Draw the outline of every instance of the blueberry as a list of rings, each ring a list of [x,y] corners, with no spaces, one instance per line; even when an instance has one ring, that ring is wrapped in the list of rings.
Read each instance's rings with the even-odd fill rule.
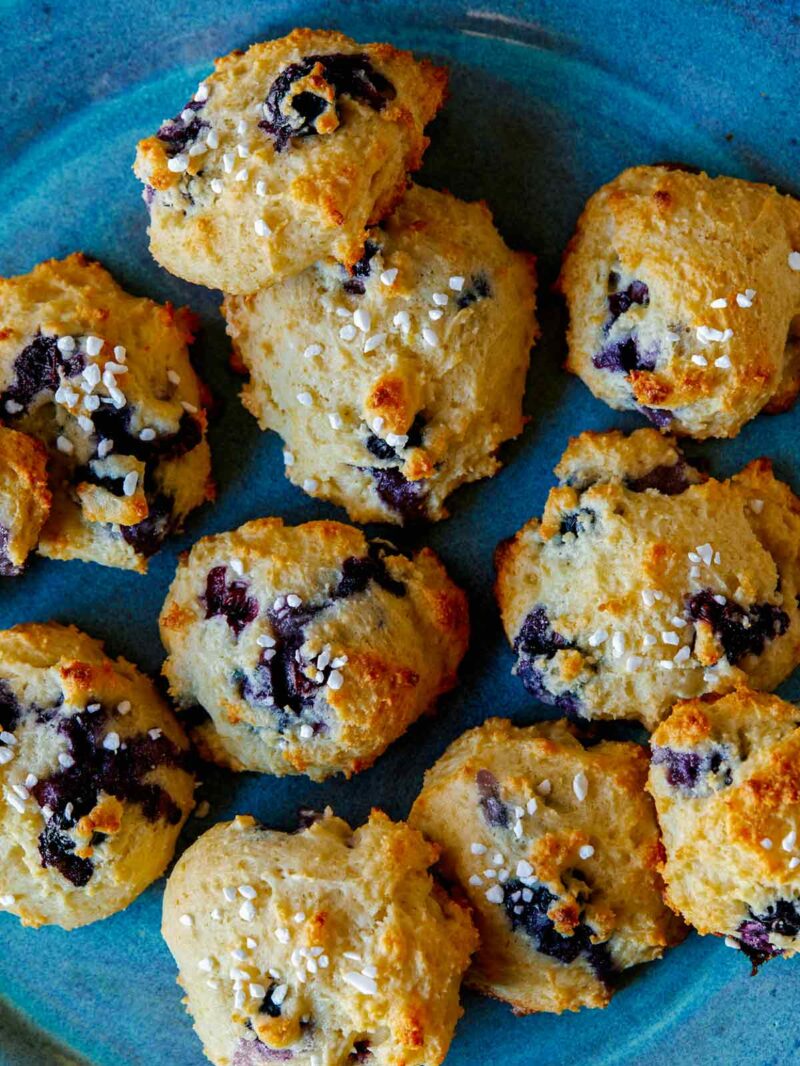
[[[782,955],[784,951],[771,943],[771,934],[795,938],[800,934],[800,901],[783,899],[778,899],[774,904],[769,906],[764,914],[757,915],[750,909],[750,918],[743,920],[738,929],[738,937],[741,950],[752,960],[754,971],[767,960]]]
[[[311,55],[286,67],[273,82],[266,97],[264,108],[267,117],[258,124],[274,139],[276,150],[282,152],[293,138],[318,134],[317,123],[320,117],[332,107],[338,116],[337,97],[346,95],[376,111],[383,111],[388,100],[394,99],[396,92],[392,83],[375,69],[366,55],[333,53],[328,55]],[[322,69],[322,78],[335,89],[333,102],[309,89],[294,95],[285,111],[284,106],[295,82],[307,77],[318,64]]]
[[[460,293],[456,299],[456,304],[459,309],[463,309],[476,302],[481,299],[487,298],[492,295],[492,290],[488,279],[485,274],[481,273],[472,276],[468,285]]]
[[[406,586],[389,575],[384,561],[385,551],[380,544],[372,542],[365,557],[349,557],[341,563],[341,575],[329,598],[317,605],[304,603],[294,608],[286,604],[278,609],[271,609],[268,613],[275,639],[274,647],[262,650],[257,666],[251,674],[239,677],[240,691],[243,698],[254,707],[275,708],[278,729],[284,730],[292,720],[280,712],[289,711],[298,714],[313,704],[321,686],[306,676],[300,658],[300,650],[305,641],[305,628],[317,614],[339,600],[362,593],[374,582],[396,596],[405,596]],[[310,723],[316,728],[322,728],[321,723]]]
[[[258,600],[247,595],[249,586],[245,582],[234,580],[228,585],[226,566],[218,566],[209,571],[206,584],[205,602],[207,619],[219,615],[223,616],[234,633],[238,637],[242,630],[256,618],[259,612]]]
[[[10,401],[21,406],[23,410],[17,413],[22,415],[39,393],[47,390],[55,392],[59,386],[59,370],[69,379],[80,373],[86,363],[80,351],[67,356],[58,349],[56,335],[44,335],[39,331],[30,343],[18,355],[13,365],[14,376],[11,384],[0,396],[0,409],[9,414],[6,405]]]
[[[551,659],[559,650],[568,648],[572,645],[562,636],[553,630],[550,624],[546,609],[542,606],[536,606],[527,616],[514,642],[514,650],[517,654],[532,658],[541,655]]]
[[[395,449],[385,441],[373,433],[368,436],[365,441],[365,446],[370,453],[380,460],[390,460],[397,459],[397,453]]]
[[[22,568],[15,566],[12,562],[8,552],[8,548],[10,532],[4,525],[0,524],[0,577],[19,576],[22,572]]]
[[[651,758],[653,765],[664,765],[667,782],[672,787],[687,792],[695,791],[701,783],[717,789],[729,786],[732,782],[732,771],[730,763],[730,753],[725,749],[717,747],[702,755],[696,752],[677,751],[668,747],[653,746]]]
[[[197,418],[187,412],[183,413],[176,432],[157,436],[152,440],[144,441],[130,429],[132,412],[129,406],[120,409],[105,405],[92,415],[97,438],[112,440],[116,452],[134,457],[145,463],[176,459],[193,450],[202,441],[202,428]]]
[[[516,670],[517,675],[530,695],[546,705],[556,707],[571,720],[580,724],[585,724],[587,720],[583,714],[583,705],[580,699],[575,693],[568,691],[557,694],[553,693],[546,685],[543,672],[535,666],[532,661],[523,657],[519,659]]]
[[[499,784],[495,776],[489,770],[483,769],[476,774],[476,783],[479,797],[479,801],[485,819],[488,825],[495,827],[507,828],[509,824],[509,816],[508,809],[501,799],[500,794]]]
[[[637,338],[634,333],[629,336],[607,346],[593,356],[592,361],[595,368],[608,370],[615,373],[629,373],[635,370],[642,370],[651,371],[655,369],[658,354],[654,352],[642,352],[639,347]]]
[[[605,326],[605,331],[609,330],[611,326],[619,317],[627,312],[632,305],[649,306],[649,290],[646,284],[635,279],[623,290],[608,294],[608,305],[610,316]],[[618,278],[617,274],[610,274],[609,279],[609,284],[614,285],[618,283]]]
[[[344,290],[351,295],[364,295],[366,286],[363,279],[369,276],[371,272],[371,261],[381,248],[377,243],[368,239],[365,243],[362,256],[350,269],[348,278],[343,283]]]
[[[543,669],[534,661],[538,658],[550,659],[560,650],[573,647],[572,643],[552,628],[545,607],[537,606],[527,616],[514,642],[513,648],[518,657],[515,671],[528,692],[535,698],[548,705],[556,706],[573,720],[582,721],[582,704],[577,696],[570,692],[555,694],[546,687]],[[568,516],[566,532],[577,531],[579,522],[576,516],[574,530]]]
[[[192,771],[191,756],[179,750],[163,733],[155,739],[147,733],[127,738],[125,747],[112,752],[103,747],[104,728],[114,712],[102,707],[94,713],[83,712],[65,718],[51,711],[46,720],[56,723],[57,730],[66,740],[73,764],[39,781],[31,791],[40,807],[48,806],[53,813],[39,837],[39,850],[43,867],[53,866],[68,880],[79,888],[91,879],[95,867],[91,861],[74,855],[75,844],[65,831],[95,807],[101,794],[107,794],[141,807],[144,817],[153,822],[162,819],[175,826],[181,819],[181,810],[164,788],[144,780],[159,766],[166,765]],[[71,804],[70,815],[65,809]]]
[[[586,531],[593,526],[596,519],[595,512],[588,508],[580,508],[579,510],[565,513],[562,517],[559,529],[559,535],[563,537],[567,534],[572,534],[576,536]]]
[[[166,154],[170,157],[177,155],[185,149],[188,145],[196,140],[203,128],[208,128],[209,124],[201,119],[198,114],[206,103],[193,100],[185,105],[183,111],[189,110],[195,113],[189,123],[185,123],[180,114],[162,125],[157,132],[156,136],[166,144]]]
[[[19,703],[5,680],[0,679],[0,725],[2,729],[8,732],[13,732],[19,720],[21,713],[21,708]]]
[[[273,999],[274,992],[280,986],[274,981],[270,986],[262,1002],[259,1007],[259,1013],[266,1014],[273,1018],[281,1017],[282,1012],[282,1008],[281,1004],[276,1004]]]
[[[723,603],[719,603],[711,589],[705,589],[686,597],[686,616],[696,622],[701,620],[711,625],[722,646],[729,663],[735,665],[748,654],[759,655],[763,652],[766,642],[784,634],[789,626],[789,616],[776,605],[767,603],[755,604],[746,609],[725,598]]]
[[[633,492],[643,492],[649,489],[654,489],[665,495],[678,495],[685,491],[693,482],[689,476],[690,468],[684,460],[680,459],[672,465],[659,465],[637,478],[625,478],[624,485]]]
[[[642,405],[638,405],[638,410],[654,425],[660,429],[665,429],[670,427],[674,418],[673,412],[664,408],[654,408]],[[641,367],[641,369],[653,369],[653,367]]]
[[[152,497],[148,493],[148,516],[140,522],[129,526],[120,526],[120,535],[138,553],[147,558],[155,554],[160,548],[172,528],[172,511],[173,501],[161,492]]]
[[[272,1049],[259,1040],[250,1040],[240,1039],[236,1044],[230,1066],[262,1066],[267,1063],[290,1062],[295,1056],[291,1049]]]
[[[406,586],[401,582],[391,577],[386,566],[383,553],[379,545],[372,543],[366,557],[350,557],[342,563],[342,576],[333,594],[334,599],[346,598],[365,591],[370,581],[374,582],[397,597],[406,594]]]
[[[503,905],[513,930],[522,929],[533,942],[538,951],[565,964],[570,964],[581,956],[585,957],[600,980],[608,983],[614,973],[614,966],[606,943],[592,943],[592,930],[582,921],[575,927],[571,936],[566,936],[558,932],[548,913],[559,898],[542,885],[527,886],[514,877],[503,885]]]
[[[409,481],[398,468],[391,468],[371,468],[370,472],[375,482],[376,492],[384,504],[402,518],[404,523],[415,523],[425,520],[427,516],[426,499],[426,491],[423,481]]]

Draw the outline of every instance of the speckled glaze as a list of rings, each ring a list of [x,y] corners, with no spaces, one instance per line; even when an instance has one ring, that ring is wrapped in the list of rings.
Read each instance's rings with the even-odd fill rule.
[[[0,585],[0,626],[53,618],[107,639],[108,649],[156,672],[162,659],[156,621],[180,551],[203,534],[229,529],[259,515],[278,514],[291,523],[342,513],[304,495],[284,481],[278,437],[262,434],[237,400],[217,294],[187,286],[158,268],[147,253],[146,212],[130,168],[137,139],[157,129],[209,69],[211,57],[302,25],[337,27],[357,38],[389,40],[452,67],[451,100],[431,130],[433,139],[420,180],[469,198],[486,197],[507,242],[540,255],[542,339],[532,363],[526,407],[533,420],[521,439],[505,449],[506,468],[492,480],[463,489],[452,498],[452,518],[407,540],[432,545],[470,597],[479,625],[457,690],[442,701],[438,717],[420,722],[368,771],[347,784],[207,772],[201,795],[212,803],[208,818],[190,820],[181,847],[214,822],[244,810],[283,830],[295,824],[297,807],[331,805],[352,823],[363,820],[373,804],[405,817],[427,768],[462,730],[498,713],[527,723],[551,712],[533,702],[516,678],[491,595],[493,548],[541,508],[568,436],[582,430],[645,424],[606,409],[578,380],[564,375],[564,313],[548,289],[583,201],[596,187],[630,164],[671,160],[777,184],[797,194],[800,158],[796,79],[800,53],[800,11],[795,0],[741,0],[648,4],[505,0],[471,6],[454,2],[273,0],[268,4],[203,0],[89,0],[79,5],[4,0],[0,5],[0,52],[4,84],[0,192],[0,274],[27,272],[38,260],[80,249],[102,261],[132,292],[190,304],[204,319],[197,364],[222,404],[210,435],[220,499],[191,516],[186,532],[152,561],[149,577],[36,558],[26,577]],[[504,1005],[468,995],[447,1066],[581,1066],[787,1063],[800,1053],[795,1003],[800,993],[799,963],[772,962],[753,980],[746,961],[718,943],[693,937],[661,961],[631,975],[607,1011],[513,1019]],[[12,917],[0,915],[0,1065],[199,1066],[205,1061],[180,1002],[173,963],[159,934],[162,883],[157,883],[124,913],[78,932],[22,930]],[[756,418],[737,439],[688,449],[710,459],[714,473],[727,476],[760,453],[774,457],[779,475],[800,490],[800,408],[786,416]],[[781,688],[783,696],[800,698],[797,677]]]

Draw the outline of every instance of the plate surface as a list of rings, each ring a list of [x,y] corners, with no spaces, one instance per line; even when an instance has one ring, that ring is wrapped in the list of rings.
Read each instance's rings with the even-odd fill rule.
[[[278,437],[261,433],[237,401],[216,294],[184,284],[157,267],[147,252],[146,213],[130,168],[136,142],[179,108],[216,56],[301,25],[335,27],[363,40],[389,40],[447,64],[452,70],[452,97],[435,125],[421,180],[468,198],[486,198],[507,241],[539,255],[543,336],[532,361],[527,400],[530,426],[504,453],[507,466],[493,480],[463,489],[453,500],[452,517],[416,539],[433,545],[470,596],[476,633],[456,691],[442,702],[437,716],[411,729],[368,773],[323,784],[208,771],[202,793],[213,809],[206,821],[192,820],[181,841],[182,848],[213,822],[247,810],[276,827],[291,828],[299,805],[331,806],[356,823],[376,804],[398,818],[406,815],[426,769],[459,733],[494,713],[529,722],[545,715],[510,674],[512,658],[502,635],[491,595],[493,547],[541,508],[567,437],[582,430],[641,424],[613,413],[559,369],[564,357],[564,313],[548,290],[582,203],[596,187],[630,164],[673,159],[798,190],[797,76],[800,59],[800,14],[794,0],[651,4],[502,0],[486,7],[444,2],[216,2],[212,0],[86,0],[80,5],[0,0],[0,56],[5,83],[0,178],[0,275],[26,272],[39,260],[80,249],[98,258],[133,292],[190,304],[204,319],[197,364],[224,406],[210,436],[220,493],[153,562],[147,578],[83,564],[36,560],[25,578],[0,587],[0,628],[31,619],[75,622],[151,672],[162,660],[156,620],[180,551],[203,534],[229,529],[253,517],[279,513],[290,523],[343,513],[304,496],[284,480]],[[662,961],[635,972],[606,1011],[514,1019],[505,1006],[468,994],[447,1066],[561,1066],[786,1063],[799,1055],[800,964],[772,962],[751,980],[746,962],[717,941],[692,937]],[[180,1002],[173,963],[159,935],[161,881],[122,914],[78,932],[23,930],[11,916],[0,916],[0,1063],[4,1066],[198,1066],[205,1061]],[[780,474],[800,489],[800,409],[785,416],[756,419],[734,440],[689,449],[709,457],[713,473],[727,475],[758,454],[773,456]],[[800,683],[796,678],[781,693],[798,698]]]

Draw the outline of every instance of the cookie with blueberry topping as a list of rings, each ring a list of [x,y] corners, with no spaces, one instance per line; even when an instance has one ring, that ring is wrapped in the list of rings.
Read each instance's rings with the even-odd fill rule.
[[[556,470],[560,485],[551,490],[541,520],[534,519],[496,550],[497,595],[505,631],[517,657],[516,672],[532,696],[578,719],[631,718],[653,729],[679,699],[726,692],[745,682],[758,689],[773,690],[800,663],[800,502],[789,487],[774,476],[769,460],[757,459],[727,481],[705,478],[686,460],[673,439],[646,428],[626,437],[619,433],[585,433],[572,440]]]
[[[52,623],[21,625],[0,633],[0,908],[18,916],[28,927],[55,924],[69,930],[106,917],[128,906],[164,870],[171,859],[180,829],[193,806],[194,779],[188,739],[151,681],[126,660],[108,658],[101,643],[74,628]]]
[[[663,871],[668,903],[702,934],[724,935],[727,944],[744,952],[756,967],[771,958],[794,956],[800,949],[800,709],[778,697],[740,688],[726,695],[680,702],[651,737],[652,758],[648,785],[656,804],[666,855]]]
[[[439,851],[414,830],[374,809],[367,823],[355,830],[328,811],[291,834],[271,830],[248,815],[213,827],[182,856],[170,877],[165,891],[162,933],[179,967],[179,981],[207,1057],[218,1066],[254,1066],[267,1062],[289,1062],[302,1066],[323,1062],[334,1066],[366,1061],[381,1066],[434,1066],[444,1059],[459,1015],[459,984],[478,941],[467,909],[450,899],[428,872]]]
[[[236,531],[203,538],[181,562],[161,613],[160,628],[168,656],[163,668],[176,703],[187,710],[199,705],[208,715],[197,720],[192,734],[205,757],[236,770],[255,770],[279,775],[303,773],[318,781],[338,772],[348,775],[364,769],[456,683],[456,672],[468,642],[467,601],[430,548],[408,558],[384,541],[368,542],[357,528],[325,520],[288,528],[277,517],[248,522]]]
[[[0,577],[20,575],[29,554],[36,546],[42,526],[50,510],[51,496],[47,481],[46,463],[47,453],[42,444],[28,435],[0,426]]]
[[[584,749],[563,721],[521,728],[497,717],[460,736],[428,772],[408,821],[443,849],[439,866],[446,881],[458,886],[471,904],[480,935],[480,947],[465,981],[469,986],[510,1003],[518,1014],[607,1006],[622,970],[662,956],[664,949],[682,940],[683,926],[661,901],[660,844],[653,805],[644,789],[648,762],[646,750],[637,744],[609,741]]]
[[[800,384],[800,201],[764,185],[661,165],[630,168],[590,197],[565,256],[559,284],[570,311],[568,369],[579,376],[596,396],[618,410],[637,410],[660,428],[697,438],[736,436],[743,425],[761,411],[785,411],[796,399]]]
[[[535,316],[535,272],[532,257],[509,250],[495,228],[485,203],[465,203],[446,193],[414,186],[384,225],[371,230],[364,257],[350,271],[332,261],[320,262],[293,279],[246,297],[228,297],[223,305],[237,363],[251,375],[241,397],[263,429],[274,429],[284,438],[286,475],[308,493],[341,504],[353,520],[407,523],[446,516],[445,498],[461,484],[494,474],[499,468],[498,447],[523,429],[522,401],[530,349],[538,331]]]
[[[79,559],[142,572],[169,532],[180,528],[188,514],[212,495],[202,387],[189,361],[188,348],[197,322],[191,312],[127,294],[101,265],[75,253],[65,259],[42,262],[27,275],[0,279],[0,420],[36,438],[47,448],[52,507],[39,541],[39,553],[56,559]]]
[[[149,209],[151,252],[160,263],[177,276],[231,293],[249,293],[331,256],[352,267],[362,257],[366,227],[381,220],[403,195],[408,173],[419,168],[428,141],[422,131],[443,103],[447,81],[446,71],[387,44],[360,44],[336,32],[298,29],[281,39],[260,43],[217,60],[214,72],[200,86],[184,110],[139,144],[134,170],[145,186],[144,197]]]

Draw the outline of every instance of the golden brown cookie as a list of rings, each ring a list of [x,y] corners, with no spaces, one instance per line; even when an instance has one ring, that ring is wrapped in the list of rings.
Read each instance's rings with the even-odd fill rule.
[[[538,331],[535,315],[535,271],[532,257],[509,250],[495,228],[485,203],[466,203],[444,193],[414,185],[386,223],[370,231],[364,256],[350,271],[332,261],[319,262],[294,278],[245,297],[228,297],[223,305],[236,359],[251,375],[241,397],[263,429],[274,429],[284,438],[286,475],[306,492],[341,504],[353,520],[401,523],[446,517],[445,498],[461,484],[494,474],[500,466],[496,453],[503,442],[519,434],[523,428],[522,402],[530,349]]]
[[[109,659],[100,642],[73,628],[50,623],[21,625],[0,634],[0,908],[16,914],[26,926],[57,924],[69,930],[106,917],[128,906],[168,866],[181,828],[193,805],[194,780],[186,735],[150,680],[124,659]]]
[[[191,312],[127,294],[103,267],[78,253],[61,260],[44,261],[26,275],[0,280],[0,419],[40,440],[46,446],[53,505],[39,541],[39,553],[54,558],[79,559],[143,572],[167,534],[180,527],[188,514],[212,495],[209,448],[205,438],[206,421],[201,386],[187,355],[196,322]]]
[[[356,528],[327,520],[288,528],[279,518],[250,521],[235,531],[201,539],[181,562],[160,616],[161,633],[168,655],[163,669],[179,707],[203,707],[209,716],[192,733],[204,756],[236,770],[256,770],[280,775],[304,773],[318,781],[340,771],[348,776],[366,768],[423,713],[432,709],[438,696],[452,688],[469,638],[466,596],[452,583],[438,557],[428,548],[409,559],[384,541],[368,542]]]
[[[699,438],[732,437],[761,410],[783,411],[795,401],[800,383],[800,202],[766,185],[663,166],[642,166],[628,169],[591,196],[566,253],[559,284],[570,310],[568,369],[580,376],[596,396],[618,410],[637,409],[662,429]]]
[[[427,872],[439,852],[410,827],[373,810],[368,822],[356,830],[330,812],[293,835],[270,830],[247,815],[212,828],[184,854],[170,877],[164,899],[163,934],[179,968],[179,980],[207,1057],[217,1066],[256,1066],[262,1062],[290,1061],[298,1066],[342,1066],[366,1060],[379,1066],[435,1066],[444,1060],[460,1012],[459,984],[477,940],[467,909],[453,902]]]
[[[334,31],[297,29],[282,39],[260,43],[217,60],[214,69],[180,113],[139,144],[134,170],[145,185],[144,197],[149,209],[151,252],[162,265],[182,278],[232,293],[248,293],[330,256],[352,266],[362,256],[366,227],[382,219],[403,195],[408,172],[418,169],[428,142],[422,131],[444,101],[447,72],[386,44],[360,44]]]
[[[759,689],[774,689],[800,663],[800,501],[786,484],[776,479],[768,459],[756,460],[726,482],[704,477],[688,463],[673,440],[647,428],[625,437],[620,433],[585,433],[572,440],[556,470],[560,484],[551,490],[541,520],[535,519],[497,549],[497,594],[506,633],[518,657],[515,671],[533,696],[577,718],[634,718],[652,730],[678,699],[731,690],[745,681]]]
[[[745,951],[755,967],[770,958],[795,956],[800,946],[800,709],[774,696],[741,688],[726,695],[680,702],[651,737],[652,757],[648,788],[654,796],[667,856],[663,871],[670,905],[701,933],[725,936],[727,945]]]
[[[574,1010],[608,1005],[619,974],[628,967],[657,958],[683,937],[682,925],[661,902],[660,847],[654,808],[644,789],[648,762],[646,749],[636,744],[608,741],[584,749],[562,721],[521,728],[497,717],[460,736],[429,771],[408,820],[442,848],[440,867],[446,879],[458,885],[472,906],[482,942],[466,980],[471,987],[511,1003],[516,1013]]]

